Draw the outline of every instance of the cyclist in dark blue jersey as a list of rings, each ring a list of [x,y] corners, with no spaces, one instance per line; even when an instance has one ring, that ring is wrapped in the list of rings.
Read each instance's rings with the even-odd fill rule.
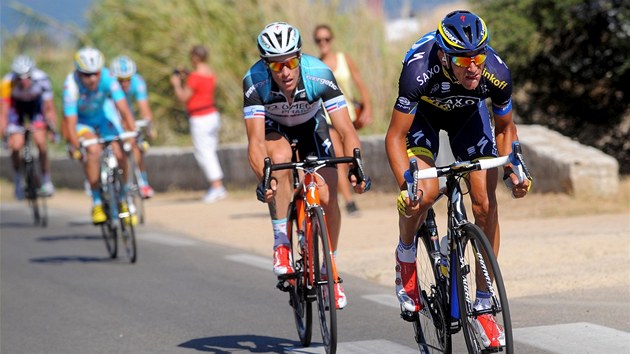
[[[261,181],[265,157],[270,157],[274,163],[290,162],[292,157],[291,144],[296,143],[299,160],[311,155],[321,157],[334,157],[335,153],[329,135],[324,110],[328,112],[335,128],[342,137],[343,145],[339,155],[352,156],[353,149],[360,147],[360,141],[350,119],[345,99],[330,69],[317,58],[301,53],[302,41],[298,29],[286,23],[276,22],[266,26],[258,36],[258,47],[261,59],[250,68],[243,79],[244,101],[244,115],[248,141],[249,162],[256,175]],[[276,275],[292,273],[289,258],[289,241],[286,232],[287,210],[292,194],[292,186],[290,170],[273,172],[271,190],[264,190],[261,184],[257,190],[259,200],[268,203],[274,232],[274,257],[273,270]],[[319,170],[326,184],[320,189],[322,205],[326,214],[334,255],[337,249],[341,216],[337,199],[337,173],[335,168],[329,167]],[[346,297],[340,284],[335,284],[337,307],[342,308],[346,305]],[[361,193],[369,189],[369,181],[357,184],[353,175],[351,181],[356,192]]]
[[[416,281],[416,253],[414,236],[439,193],[438,179],[420,180],[418,187],[419,202],[410,202],[407,194],[404,173],[408,168],[410,158],[416,158],[420,169],[435,166],[439,143],[439,131],[444,130],[448,133],[453,154],[458,160],[469,161],[510,154],[512,142],[518,139],[517,130],[512,118],[512,83],[509,68],[489,45],[489,32],[483,20],[469,11],[455,11],[447,15],[440,23],[436,32],[428,33],[415,43],[405,56],[399,82],[399,89],[386,138],[386,147],[390,166],[402,191],[398,199],[400,239],[396,252],[396,292],[403,311],[418,312],[421,306]],[[499,231],[497,202],[495,194],[499,171],[492,169],[470,173],[468,179],[475,223],[483,229],[498,255]],[[478,317],[475,326],[487,348],[504,344],[503,330],[489,313]],[[519,183],[509,164],[504,169],[504,178],[510,182],[515,198],[523,197],[529,191],[529,181]],[[490,294],[478,290],[474,307],[481,309],[489,305]],[[485,103],[488,97],[491,101],[492,116]]]

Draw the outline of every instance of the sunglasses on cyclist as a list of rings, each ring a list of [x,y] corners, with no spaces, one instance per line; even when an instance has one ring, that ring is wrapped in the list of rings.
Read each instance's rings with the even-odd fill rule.
[[[453,64],[458,66],[461,67],[468,67],[471,63],[475,62],[475,65],[479,66],[485,62],[487,55],[485,52],[476,55],[472,57],[460,56],[451,56],[451,60]]]
[[[84,77],[89,77],[96,76],[100,74],[100,70],[99,72],[95,72],[91,73],[80,72],[79,74]]]
[[[267,64],[271,71],[278,72],[282,71],[285,66],[292,70],[298,67],[300,62],[300,58],[296,56],[282,62],[269,61]]]

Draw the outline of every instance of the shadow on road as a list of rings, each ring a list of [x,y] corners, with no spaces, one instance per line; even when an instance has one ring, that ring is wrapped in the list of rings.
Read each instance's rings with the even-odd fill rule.
[[[49,257],[33,258],[28,261],[32,263],[53,264],[76,263],[94,263],[111,262],[116,261],[108,257],[101,257],[79,256],[53,256]]]
[[[80,240],[91,241],[98,241],[102,240],[102,236],[98,235],[87,235],[75,234],[73,235],[58,235],[42,236],[37,238],[37,242],[46,242],[69,241],[76,241]]]
[[[223,336],[194,339],[178,345],[178,347],[193,349],[199,351],[217,354],[227,354],[237,352],[262,353],[286,353],[293,352],[297,347],[302,346],[300,342],[281,338],[252,335],[234,335],[230,336]]]

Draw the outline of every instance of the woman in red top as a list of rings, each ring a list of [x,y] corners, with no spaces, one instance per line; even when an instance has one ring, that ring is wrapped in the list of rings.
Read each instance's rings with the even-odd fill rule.
[[[194,69],[183,83],[181,72],[177,72],[171,76],[171,81],[178,99],[185,104],[188,112],[195,158],[203,171],[210,185],[208,192],[202,199],[206,202],[211,203],[226,197],[227,193],[223,183],[223,174],[216,151],[218,143],[220,123],[220,116],[216,108],[214,96],[216,81],[216,76],[207,62],[208,52],[203,46],[194,46],[190,52],[190,58]]]

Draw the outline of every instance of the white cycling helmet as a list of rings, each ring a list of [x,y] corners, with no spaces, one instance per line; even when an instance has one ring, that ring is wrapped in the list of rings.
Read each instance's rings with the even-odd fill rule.
[[[298,29],[287,23],[283,22],[276,22],[269,24],[262,30],[258,36],[257,41],[259,53],[262,58],[271,58],[294,53],[299,53],[301,49],[302,45],[301,37]]]
[[[110,65],[110,71],[112,75],[120,79],[128,79],[136,73],[137,69],[135,62],[129,57],[124,55],[116,56],[112,61]]]
[[[101,71],[104,65],[104,57],[101,51],[95,48],[91,47],[84,47],[79,50],[75,55],[74,65],[77,71],[85,73],[95,73]]]
[[[35,63],[29,56],[25,55],[18,55],[13,61],[11,67],[12,70],[16,75],[21,76],[26,75],[30,75],[35,67]]]

